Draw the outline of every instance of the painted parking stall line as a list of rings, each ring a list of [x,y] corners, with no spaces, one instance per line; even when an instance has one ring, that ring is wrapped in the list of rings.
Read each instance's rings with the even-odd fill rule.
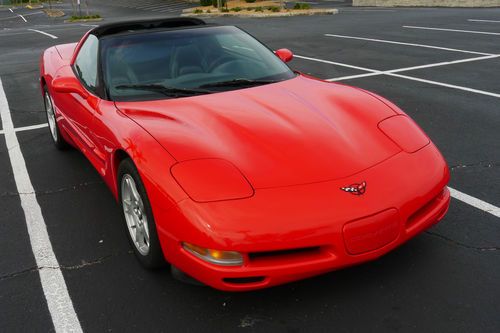
[[[471,196],[452,188],[449,188],[452,197],[474,207],[499,218],[500,218],[500,208],[481,200]]]
[[[349,79],[353,79],[367,77],[381,75],[389,75],[393,73],[396,73],[428,68],[445,66],[464,63],[471,62],[486,60],[500,57],[500,55],[488,55],[490,56],[477,57],[444,62],[408,67],[396,69],[385,71],[380,71],[372,70],[370,73],[347,76],[328,79],[326,81],[340,81]]]
[[[368,72],[377,73],[383,74],[383,71],[372,69],[371,69],[364,67],[347,64],[343,63],[326,60],[317,58],[299,55],[294,55],[295,59],[296,58],[307,60],[324,63],[348,68],[355,69]]]
[[[403,26],[403,28],[414,29],[428,30],[439,31],[452,32],[463,33],[478,34],[491,35],[495,35],[500,36],[500,33],[496,32],[486,32],[482,31],[464,30],[454,29],[438,28],[432,27],[412,26]]]
[[[21,132],[33,130],[40,129],[48,127],[48,123],[44,123],[42,124],[27,126],[19,127],[14,129],[16,133],[19,132]]]
[[[420,78],[416,77],[403,75],[394,73],[390,73],[386,75],[402,78],[409,80],[416,81],[433,85],[441,86],[444,87],[469,92],[497,98],[500,98],[500,94],[481,90],[469,88],[467,87],[449,84],[441,82],[430,80]]]
[[[45,35],[53,39],[58,39],[58,37],[49,33],[42,31],[34,29],[27,29],[27,30],[38,33]]]
[[[47,123],[43,123],[43,124],[34,125],[26,126],[15,128],[14,129],[15,132],[20,132],[27,131],[44,128],[48,127],[48,125]],[[2,135],[4,134],[4,130],[0,130],[0,135]]]
[[[27,21],[26,17],[36,15],[45,14],[42,12],[34,12],[36,13],[31,13],[22,15],[18,15],[14,16],[4,17],[0,18],[0,21],[6,21],[14,19],[20,18],[26,22],[28,22]]]
[[[493,55],[490,53],[486,53],[459,49],[442,47],[430,45],[412,43],[395,41],[389,40],[377,39],[354,36],[341,35],[333,34],[325,34],[325,36],[330,37],[349,39],[376,42],[381,43],[385,43],[399,45],[418,47],[423,48],[427,48],[455,52],[482,55]]]
[[[14,131],[17,132],[21,132],[33,130],[40,129],[48,127],[48,123],[43,123],[41,124],[33,125],[20,127],[14,128]],[[0,135],[1,135],[5,134],[4,130],[0,130]]]
[[[430,80],[423,79],[416,77],[399,74],[396,73],[399,72],[418,69],[415,67],[424,68],[424,66],[430,67],[443,66],[453,63],[476,61],[495,58],[500,56],[500,55],[496,55],[484,57],[459,60],[451,62],[425,65],[387,71],[383,71],[359,66],[355,66],[348,64],[304,56],[298,55],[294,57],[301,59],[314,61],[349,68],[361,70],[370,73],[328,79],[325,81],[336,81],[359,78],[372,76],[383,75],[392,76],[414,81],[445,87],[488,96],[498,98],[500,98],[500,94],[492,92],[476,89]]]
[[[475,22],[492,23],[500,23],[500,20],[492,20],[476,19],[468,19],[469,22]]]
[[[61,270],[51,244],[46,225],[29,176],[26,165],[13,124],[8,102],[0,78],[0,113],[6,145],[18,193],[24,213],[31,246],[36,262],[44,294],[53,323],[56,332],[83,332],[75,311]]]

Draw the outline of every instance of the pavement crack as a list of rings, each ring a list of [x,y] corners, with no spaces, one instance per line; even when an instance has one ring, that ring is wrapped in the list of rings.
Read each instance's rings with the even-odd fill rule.
[[[68,265],[60,265],[58,268],[62,270],[76,270],[90,266],[101,264],[110,259],[113,257],[117,256],[119,254],[110,254],[90,261],[82,260],[80,264],[67,266]]]
[[[477,167],[490,168],[496,167],[500,167],[500,162],[487,162],[483,161],[481,162],[474,163],[468,164],[462,164],[451,166],[450,165],[450,170],[453,171],[460,169]]]
[[[132,254],[133,250],[129,250],[125,252],[120,252],[114,253],[94,259],[89,261],[83,259],[80,264],[72,265],[46,266],[34,266],[15,272],[0,276],[0,281],[6,280],[14,278],[30,273],[37,271],[46,270],[58,270],[67,271],[78,270],[87,267],[96,265],[101,264],[115,257],[125,254]]]
[[[55,194],[67,191],[76,190],[99,184],[103,184],[103,181],[91,181],[87,182],[84,182],[77,184],[69,186],[59,188],[51,190],[36,191],[28,192],[4,192],[0,193],[0,197],[8,197],[24,195],[29,195],[33,194],[42,196],[43,195],[48,195]]]
[[[8,279],[15,278],[22,275],[33,272],[39,269],[35,266],[32,267],[28,268],[17,272],[11,273],[5,275],[1,275],[0,277],[0,281],[6,280]]]
[[[500,247],[495,246],[491,247],[477,247],[469,245],[466,244],[455,240],[449,237],[445,236],[441,234],[430,231],[425,231],[426,234],[439,238],[453,244],[454,245],[464,248],[483,252],[500,251]]]
[[[56,194],[62,192],[74,190],[78,190],[84,188],[100,184],[103,184],[103,181],[90,181],[88,182],[84,182],[70,186],[58,188],[59,189],[40,191],[34,191],[39,195],[47,195]]]

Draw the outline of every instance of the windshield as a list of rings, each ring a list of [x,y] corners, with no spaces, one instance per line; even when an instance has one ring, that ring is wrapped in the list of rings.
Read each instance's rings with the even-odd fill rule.
[[[118,101],[134,101],[183,97],[249,87],[291,79],[296,75],[271,51],[252,37],[238,28],[230,27],[209,27],[169,31],[159,31],[115,36],[101,39],[101,53],[104,78],[111,99]]]

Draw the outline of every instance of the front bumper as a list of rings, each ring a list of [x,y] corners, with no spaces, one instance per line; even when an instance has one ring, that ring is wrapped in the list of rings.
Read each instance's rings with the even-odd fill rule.
[[[257,189],[254,197],[242,200],[223,201],[199,204],[185,199],[176,207],[165,211],[159,210],[155,213],[161,243],[166,259],[185,273],[206,284],[221,290],[242,291],[262,288],[289,282],[375,259],[395,248],[442,219],[448,209],[450,197],[446,184],[449,178],[449,173],[443,158],[432,144],[413,154],[401,153],[359,174],[340,180],[270,189]],[[181,248],[181,241],[188,241],[204,247],[222,250],[240,251],[245,257],[245,265],[236,267],[224,267],[207,263]],[[367,186],[366,193],[360,197],[341,191],[340,187],[366,180]]]

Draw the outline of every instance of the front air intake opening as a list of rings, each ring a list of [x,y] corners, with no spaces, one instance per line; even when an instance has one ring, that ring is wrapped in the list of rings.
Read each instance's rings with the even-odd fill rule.
[[[409,217],[406,223],[406,227],[409,228],[425,219],[428,215],[432,213],[435,208],[440,204],[445,192],[443,191],[438,194],[438,195],[428,202],[421,207]],[[440,210],[445,210],[447,208],[445,207],[444,207]],[[440,211],[438,215],[442,214],[442,212]]]
[[[321,248],[318,246],[313,247],[299,248],[292,249],[272,251],[258,252],[254,252],[248,254],[250,261],[254,260],[270,258],[279,257],[299,255],[318,254]]]

